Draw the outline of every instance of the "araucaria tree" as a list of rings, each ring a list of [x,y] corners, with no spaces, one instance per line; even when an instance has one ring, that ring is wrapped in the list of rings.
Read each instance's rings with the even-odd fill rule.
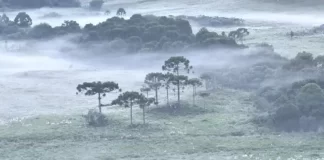
[[[197,78],[191,78],[193,79],[189,79],[187,82],[187,86],[188,85],[192,86],[193,90],[193,105],[195,105],[195,103],[196,91],[197,87],[201,87],[202,86],[202,82]]]
[[[76,89],[77,89],[78,92],[76,93],[85,92],[86,97],[87,96],[92,96],[97,94],[98,96],[98,105],[99,111],[101,114],[101,107],[103,106],[101,103],[101,99],[106,96],[106,93],[109,93],[113,91],[121,91],[117,83],[109,81],[107,82],[103,82],[97,81],[99,82],[84,82],[83,84],[79,84]]]
[[[193,67],[189,65],[190,63],[190,61],[184,57],[183,56],[180,56],[176,57],[172,57],[167,60],[162,67],[162,68],[164,71],[173,72],[174,76],[174,81],[173,83],[177,86],[177,90],[178,104],[180,107],[180,92],[181,82],[185,80],[186,80],[186,76],[181,75],[181,73],[185,72],[186,73],[190,73],[190,71],[192,68]]]
[[[166,73],[165,75],[164,73],[163,84],[162,84],[163,86],[166,90],[167,102],[168,107],[169,105],[169,90],[172,84],[172,81],[174,81],[174,75],[170,73]]]
[[[164,75],[161,73],[150,73],[146,75],[144,83],[145,82],[149,87],[150,88],[155,91],[155,104],[158,104],[158,91],[162,85],[162,82],[164,78]]]
[[[124,106],[126,108],[130,107],[130,114],[131,126],[133,123],[133,115],[132,117],[133,111],[133,106],[137,105],[143,109],[143,123],[145,123],[145,108],[150,105],[154,102],[154,98],[146,98],[144,95],[137,92],[128,92],[128,91],[119,95],[117,99],[113,100],[111,104],[114,105]]]
[[[116,15],[119,16],[125,16],[126,14],[126,12],[124,8],[119,8],[117,11]]]

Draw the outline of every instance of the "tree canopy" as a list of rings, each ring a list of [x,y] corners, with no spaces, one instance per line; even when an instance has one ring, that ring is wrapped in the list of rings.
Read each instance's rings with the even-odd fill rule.
[[[14,22],[14,23],[20,27],[30,27],[32,24],[32,20],[29,15],[25,12],[19,12],[17,16],[15,17]]]
[[[195,49],[205,49],[211,47],[222,47],[241,48],[242,46],[237,44],[234,39],[226,36],[219,35],[215,32],[211,32],[204,28],[199,31],[195,36],[193,33],[190,23],[186,20],[178,18],[162,16],[160,17],[149,15],[143,16],[139,14],[132,15],[128,20],[121,17],[113,17],[97,24],[87,24],[82,28],[76,21],[70,20],[65,20],[61,26],[51,27],[52,29],[47,25],[45,27],[44,23],[38,24],[33,27],[28,27],[32,25],[32,20],[27,13],[22,12],[16,16],[15,22],[11,23],[10,19],[4,15],[2,17],[3,25],[0,26],[0,30],[6,30],[6,32],[0,32],[0,35],[8,37],[10,40],[11,35],[16,35],[15,38],[24,39],[53,38],[71,33],[81,35],[78,39],[73,41],[78,43],[82,47],[89,46],[97,44],[98,41],[107,42],[107,52],[118,53],[157,52],[183,52]],[[19,28],[24,27],[24,30],[14,29],[13,28]],[[32,35],[28,33],[32,31]]]
[[[164,75],[161,73],[151,73],[147,74],[145,78],[145,82],[149,87],[155,91],[155,103],[158,104],[158,91],[162,85],[162,83],[164,79]]]
[[[78,92],[85,92],[83,93],[87,96],[92,96],[97,94],[98,96],[98,103],[99,111],[101,114],[101,109],[102,105],[101,102],[101,98],[106,96],[106,93],[109,93],[113,91],[117,90],[121,91],[118,84],[114,82],[110,81],[106,82],[101,83],[103,82],[97,81],[99,82],[85,82],[81,84],[78,85],[76,89],[77,89]]]
[[[154,98],[146,98],[144,95],[137,92],[132,91],[128,91],[119,95],[117,99],[113,100],[111,104],[113,105],[117,105],[122,106],[126,108],[130,108],[130,116],[131,126],[133,123],[133,106],[136,105],[143,109],[143,123],[145,123],[145,107],[146,107],[150,105],[154,102]]]

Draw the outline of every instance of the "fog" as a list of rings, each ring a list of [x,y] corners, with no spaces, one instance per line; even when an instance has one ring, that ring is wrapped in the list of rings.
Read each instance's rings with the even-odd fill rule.
[[[1,101],[0,116],[0,123],[13,119],[44,114],[63,114],[84,113],[89,107],[94,107],[97,103],[95,98],[75,94],[77,84],[87,81],[117,81],[124,90],[138,90],[148,72],[159,72],[165,60],[175,54],[163,53],[141,53],[129,55],[123,54],[105,54],[103,50],[87,50],[81,49],[68,39],[71,37],[61,37],[47,41],[8,41],[7,48],[4,41],[0,41],[0,97]],[[317,37],[309,37],[302,40],[299,39],[282,44],[288,40],[277,36],[290,31],[294,24],[294,29],[314,27],[324,23],[324,12],[313,13],[304,11],[302,7],[299,11],[273,12],[273,7],[262,11],[253,9],[259,3],[245,0],[244,2],[234,1],[217,1],[209,0],[182,2],[174,1],[115,1],[109,2],[103,7],[111,10],[112,14],[108,16],[102,12],[94,11],[89,11],[86,7],[77,9],[61,9],[47,8],[24,10],[32,17],[34,25],[45,22],[53,26],[58,26],[65,20],[75,20],[82,26],[88,23],[98,23],[114,15],[115,11],[120,5],[128,9],[127,17],[134,13],[165,15],[193,15],[220,16],[241,18],[245,20],[245,26],[251,30],[251,36],[247,38],[246,43],[251,44],[265,42],[272,44],[278,53],[286,57],[292,57],[302,50],[310,51],[318,55],[324,47],[313,48],[314,45],[308,45]],[[205,70],[244,65],[248,65],[252,62],[238,62],[237,56],[251,53],[249,49],[242,51],[227,50],[209,51],[200,51],[183,54],[190,60],[196,71],[193,76],[197,76]],[[43,16],[52,12],[57,12],[61,17],[46,18]],[[7,11],[8,16],[12,19],[19,11]],[[218,32],[222,30],[229,31],[229,28],[209,28]],[[104,97],[104,104],[110,101],[114,96]],[[196,31],[200,26],[192,26]],[[98,55],[97,57],[89,56],[91,54]]]

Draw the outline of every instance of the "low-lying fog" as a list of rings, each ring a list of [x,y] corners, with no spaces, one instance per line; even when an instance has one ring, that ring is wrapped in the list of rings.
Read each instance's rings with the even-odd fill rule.
[[[64,38],[47,41],[8,41],[7,46],[4,41],[0,41],[0,97],[1,101],[0,114],[0,123],[13,118],[43,114],[67,114],[84,112],[87,108],[94,107],[97,103],[95,98],[75,94],[77,84],[87,81],[117,81],[123,90],[138,90],[146,74],[150,72],[159,72],[165,60],[173,55],[165,54],[108,55],[101,57],[88,58],[86,54],[92,54],[78,48]],[[226,1],[203,0],[199,1],[140,1],[135,2],[125,1],[112,1],[107,3],[104,8],[112,10],[112,14],[108,16],[101,12],[96,12],[85,9],[62,9],[46,8],[30,10],[24,10],[31,16],[34,25],[45,22],[53,26],[59,25],[65,20],[75,20],[82,26],[88,23],[98,23],[114,15],[115,11],[118,7],[125,7],[128,16],[136,13],[162,15],[192,15],[221,16],[242,18],[246,20],[246,26],[252,34],[246,39],[247,44],[266,42],[273,45],[277,52],[288,57],[293,57],[300,51],[305,50],[319,55],[323,49],[322,41],[318,41],[319,36],[313,36],[291,40],[283,35],[292,30],[314,27],[324,23],[324,12],[315,13],[300,11],[275,12],[271,9],[262,11],[255,9],[256,2],[247,0],[241,1],[236,0]],[[233,51],[208,52],[190,53],[184,56],[191,60],[191,64],[198,69],[203,67],[217,67],[236,63],[228,53]],[[45,15],[54,12],[59,13],[61,17],[46,18]],[[216,31],[229,31],[235,28],[210,28]],[[11,20],[19,11],[7,12]],[[201,27],[193,24],[193,28],[197,31]],[[103,102],[108,102],[112,97],[105,97]],[[66,51],[66,47],[73,50]]]

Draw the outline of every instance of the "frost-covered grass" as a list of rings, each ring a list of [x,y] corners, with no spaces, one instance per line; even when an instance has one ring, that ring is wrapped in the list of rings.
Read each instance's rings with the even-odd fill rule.
[[[308,159],[319,159],[324,156],[324,144],[323,135],[316,133],[275,133],[266,128],[259,128],[250,122],[253,117],[254,110],[251,102],[249,93],[226,89],[213,93],[206,101],[207,106],[193,109],[186,107],[182,108],[184,114],[174,114],[160,113],[153,107],[147,114],[148,125],[138,125],[134,127],[129,127],[128,109],[115,109],[119,112],[109,112],[110,125],[103,127],[95,128],[86,126],[82,116],[62,116],[56,115],[35,117],[6,125],[0,126],[0,160],[23,160],[48,159],[69,160],[74,159],[83,160],[104,159],[102,160],[119,159],[199,159],[203,160],[210,159]],[[141,124],[141,110],[137,109],[134,116],[136,124]],[[199,99],[197,104],[201,106],[203,100]]]

